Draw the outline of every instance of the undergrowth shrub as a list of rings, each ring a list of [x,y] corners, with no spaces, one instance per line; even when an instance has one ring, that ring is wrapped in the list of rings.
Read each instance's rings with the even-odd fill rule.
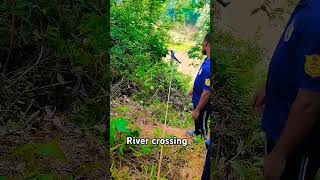
[[[112,176],[120,179],[125,178],[134,178],[134,177],[146,179],[155,179],[157,175],[157,168],[158,156],[160,149],[160,145],[154,145],[150,142],[146,145],[142,145],[126,144],[127,137],[131,137],[140,138],[140,128],[136,127],[129,123],[129,121],[123,118],[118,118],[116,119],[111,119],[110,132],[110,148],[112,161],[111,170]],[[167,154],[171,154],[175,152],[173,157],[163,162],[162,166],[161,177],[179,177],[179,174],[174,174],[174,172],[165,173],[169,170],[184,164],[187,162],[183,160],[184,158],[184,152],[186,147],[168,147],[164,146],[163,153],[165,159]],[[157,128],[152,133],[155,138],[163,137],[162,136],[163,131]],[[173,138],[174,136],[165,133],[165,138]],[[126,165],[131,165],[130,169],[125,168]],[[132,165],[130,162],[134,162]]]
[[[111,69],[113,82],[117,81],[122,76],[129,77],[134,73],[136,68],[140,65],[154,63],[161,61],[163,57],[168,53],[165,44],[167,36],[165,29],[168,25],[161,18],[161,14],[164,10],[165,6],[165,2],[148,0],[140,1],[128,0],[119,2],[112,0],[110,13],[111,21],[111,38],[112,42],[111,55]]]
[[[29,1],[23,0],[18,0],[14,1],[2,1],[0,4],[0,40],[0,65],[1,75],[0,82],[2,85],[0,89],[1,96],[0,101],[0,109],[2,114],[0,120],[18,120],[25,119],[38,110],[43,111],[45,106],[54,106],[57,112],[62,113],[66,113],[65,116],[75,119],[79,124],[85,124],[91,120],[90,124],[94,124],[101,123],[101,117],[92,117],[93,114],[103,114],[103,120],[106,116],[107,112],[107,108],[103,108],[97,113],[95,110],[81,106],[83,102],[91,101],[91,104],[96,105],[100,102],[99,106],[107,107],[106,101],[107,91],[107,82],[109,75],[106,62],[108,42],[108,23],[105,15],[107,10],[106,1],[102,0],[65,0],[41,1],[33,0]],[[76,117],[79,112],[81,118]],[[90,111],[90,113],[84,113]]]
[[[215,29],[213,34],[214,42],[214,48],[213,59],[215,64],[213,68],[215,84],[217,88],[214,94],[212,101],[215,115],[213,123],[214,146],[212,146],[214,154],[215,164],[219,166],[215,168],[213,173],[222,179],[228,175],[235,178],[254,179],[261,175],[261,158],[263,154],[263,140],[260,128],[260,122],[258,117],[250,111],[250,99],[257,85],[264,80],[265,72],[258,72],[256,67],[262,58],[263,54],[262,50],[258,48],[254,41],[245,41],[234,37],[229,33]]]
[[[185,93],[190,89],[189,84],[190,78],[176,71],[176,66],[172,65],[163,61],[163,58],[169,53],[166,44],[169,42],[167,29],[171,27],[168,18],[165,13],[167,1],[152,1],[150,0],[140,1],[127,0],[122,2],[112,1],[111,6],[111,57],[111,65],[112,83],[113,89],[117,89],[122,94],[133,96],[134,100],[149,106],[158,96],[162,102],[166,102],[168,91],[171,71],[173,71],[172,88],[173,99],[180,102],[175,106],[180,110],[184,108]],[[123,82],[122,85],[118,85],[119,82]]]

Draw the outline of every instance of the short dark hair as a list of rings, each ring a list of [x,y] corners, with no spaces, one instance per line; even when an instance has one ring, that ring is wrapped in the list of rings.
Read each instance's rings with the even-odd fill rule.
[[[204,40],[205,42],[209,42],[210,44],[212,37],[212,33],[210,32],[208,32],[205,37]]]

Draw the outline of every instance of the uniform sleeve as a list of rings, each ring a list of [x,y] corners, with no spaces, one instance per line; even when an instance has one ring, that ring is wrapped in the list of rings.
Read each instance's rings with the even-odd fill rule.
[[[300,89],[304,90],[320,92],[320,40],[319,36],[320,32],[320,24],[314,24],[309,21],[308,25],[304,25],[303,31],[301,31],[301,43],[299,43],[298,48],[296,52],[297,53],[296,57],[298,68],[297,66],[298,74],[297,78],[299,82],[298,84]],[[317,19],[317,23],[319,22]]]
[[[204,69],[203,76],[203,90],[210,90],[210,84],[211,86],[210,77],[210,66],[208,66]]]

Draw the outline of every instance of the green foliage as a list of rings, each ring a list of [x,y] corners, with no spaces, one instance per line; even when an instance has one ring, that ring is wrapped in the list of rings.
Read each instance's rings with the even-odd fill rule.
[[[193,124],[193,120],[191,116],[190,112],[184,112],[178,113],[174,107],[172,106],[174,105],[169,105],[167,119],[167,124],[173,127],[185,128],[189,128]],[[166,103],[157,103],[155,102],[148,107],[148,110],[153,114],[155,119],[160,122],[163,123],[165,122],[165,118],[166,110],[167,106]]]
[[[159,62],[154,64],[144,64],[137,67],[135,76],[131,77],[130,80],[135,81],[140,88],[141,86],[141,90],[135,94],[137,99],[144,101],[150,100],[148,99],[153,96],[155,92],[165,97],[168,92],[170,80],[171,70],[173,75],[172,80],[172,91],[176,92],[179,91],[184,95],[190,89],[189,84],[190,78],[177,71],[176,66],[175,68],[174,63],[171,67],[170,65],[163,62]],[[167,98],[164,98],[163,101]]]
[[[167,26],[166,23],[161,20],[161,15],[164,10],[165,4],[158,1],[154,1],[148,0],[140,1],[128,0],[118,3],[114,0],[111,3],[111,8],[110,13],[112,46],[111,51],[111,70],[113,79],[116,79],[122,76],[129,77],[132,73],[135,74],[135,69],[140,65],[154,63],[161,61],[161,59],[167,52],[165,45],[165,41],[167,36],[165,31]]]
[[[160,138],[162,134],[162,130],[161,129],[157,127],[154,131],[153,134],[154,137],[156,138]]]
[[[201,0],[197,1],[193,0],[171,0],[169,6],[168,10],[168,14],[173,18],[170,18],[176,22],[194,25],[198,19],[200,15],[200,11],[199,11],[203,6],[209,2],[208,0]]]
[[[98,98],[86,102],[85,104],[81,104],[79,108],[76,112],[78,112],[70,116],[71,119],[79,124],[84,125],[82,126],[87,126],[91,127],[98,124],[103,124],[106,118],[107,118],[108,112],[106,108],[106,103],[104,98]]]
[[[114,146],[114,142],[116,130],[120,132],[124,132],[125,133],[130,132],[128,128],[127,130],[128,122],[128,121],[124,119],[120,118],[119,119],[113,120],[110,122],[110,142],[111,146]]]
[[[117,118],[119,119],[115,119],[111,120],[110,125],[110,147],[111,152],[117,151],[117,152],[120,156],[124,155],[124,153],[131,150],[132,151],[136,152],[137,155],[139,155],[135,149],[135,145],[127,144],[126,142],[126,138],[129,137],[134,137],[138,138],[140,135],[140,129],[138,128],[133,129],[135,130],[130,130],[128,126],[129,126],[129,122],[125,119],[121,118]],[[146,154],[148,150],[144,149],[141,149],[142,154]]]
[[[112,87],[117,92],[123,90],[128,92],[120,92],[141,105],[150,112],[152,117],[143,117],[143,122],[153,119],[163,123],[164,119],[171,71],[173,75],[169,110],[168,115],[168,124],[172,126],[188,128],[193,122],[189,111],[187,112],[187,103],[191,100],[186,96],[186,92],[190,89],[190,84],[191,78],[185,76],[178,72],[175,63],[171,64],[166,62],[163,58],[168,52],[166,45],[171,42],[168,38],[168,31],[174,24],[170,24],[165,14],[166,8],[168,1],[160,1],[144,0],[140,1],[128,0],[117,1],[113,0],[111,3],[111,46],[110,53],[111,57],[110,61],[111,65]],[[149,142],[148,145],[130,145],[126,144],[126,137],[133,136],[139,138],[140,134],[140,130],[136,130],[131,123],[136,122],[141,122],[136,115],[130,117],[129,115],[133,108],[121,107],[112,109],[113,113],[116,118],[111,118],[110,125],[110,138],[112,163],[111,170],[113,176],[120,179],[129,179],[138,173],[138,178],[145,179],[156,179],[157,172],[155,159],[158,155],[160,146],[153,145]],[[168,160],[173,160],[172,162],[164,163],[162,167],[166,170],[179,167],[186,163],[183,158],[186,147],[181,148],[176,146],[172,148],[164,148],[164,155],[171,153]],[[162,137],[162,130],[159,128],[153,132],[153,137]],[[167,133],[165,137],[174,137]],[[162,172],[161,177],[168,176]],[[127,162],[134,162],[132,165]],[[133,85],[133,90],[129,88]],[[177,148],[177,152],[172,153]],[[133,92],[127,93],[132,90]]]
[[[111,38],[112,42],[111,55],[111,63],[112,83],[116,84],[121,78],[129,84],[133,84],[137,87],[134,92],[134,100],[148,106],[154,101],[160,100],[161,102],[165,102],[169,87],[170,77],[171,71],[173,71],[172,86],[172,94],[180,94],[178,98],[185,94],[191,88],[188,82],[192,80],[178,72],[175,65],[163,62],[163,57],[168,53],[166,45],[169,42],[168,37],[168,31],[169,25],[165,14],[167,1],[162,2],[149,0],[141,1],[126,0],[120,2],[112,1],[111,6]]]
[[[15,0],[13,1],[0,1],[0,72],[1,80],[0,95],[0,111],[5,113],[0,114],[0,124],[5,125],[7,121],[19,121],[19,126],[14,128],[20,129],[32,119],[43,119],[47,111],[46,106],[54,107],[54,118],[66,117],[66,121],[71,119],[84,126],[92,126],[104,123],[107,116],[108,104],[106,100],[110,73],[107,66],[107,54],[109,39],[107,14],[107,2],[103,0]],[[21,145],[12,152],[13,157],[8,161],[23,160],[26,165],[26,169],[24,173],[24,178],[47,179],[59,177],[44,174],[55,170],[46,166],[49,162],[65,164],[66,156],[57,144],[59,143],[43,144],[29,142],[30,144]],[[37,124],[36,129],[42,129],[49,133],[55,133],[42,121]],[[66,128],[70,130],[69,122],[65,122]],[[63,171],[71,171],[62,167]],[[30,136],[26,141],[33,140]],[[38,167],[44,163],[45,167]],[[34,112],[40,112],[34,116]],[[44,159],[49,161],[43,163]],[[70,179],[63,177],[59,179]],[[14,144],[19,144],[20,140]],[[14,161],[13,165],[18,165]]]
[[[122,116],[126,114],[126,113],[130,111],[130,108],[127,106],[121,106],[114,108],[113,111],[120,114]]]
[[[26,145],[22,145],[19,147],[14,151],[13,152],[13,156],[17,157],[21,157],[26,160],[29,161],[33,161],[33,158],[40,157],[48,157],[60,159],[65,159],[65,157],[64,153],[57,144],[24,144]]]
[[[36,101],[40,107],[49,105],[60,107],[59,111],[63,111],[74,102],[79,99],[79,94],[74,93],[80,89],[69,90],[77,83],[83,87],[82,92],[87,100],[103,94],[105,98],[109,75],[106,61],[109,38],[108,29],[109,25],[105,15],[107,10],[105,0],[67,0],[63,1],[59,0],[45,1],[29,0],[17,0],[15,1],[0,1],[0,8],[1,15],[0,20],[0,57],[0,68],[6,81],[10,80],[12,82],[10,91],[16,94],[11,94],[13,99],[22,96],[17,92],[23,92],[29,90],[23,96],[26,104]],[[74,119],[81,123],[96,124],[101,121],[101,117],[94,117],[94,119],[90,119],[95,114],[106,114],[106,102],[104,98],[104,103],[99,104],[104,111],[96,112],[92,106],[97,106],[98,100],[85,107],[85,112],[81,111]],[[57,72],[61,73],[63,78],[58,83],[63,84],[58,87],[51,84],[56,84],[54,76],[56,76]],[[17,74],[28,69],[32,64],[34,67],[17,79]],[[68,115],[74,117],[78,112],[72,112],[68,111]],[[12,99],[5,100],[0,100],[5,104]],[[9,110],[13,112],[17,111],[13,106]],[[0,89],[1,94],[6,90]],[[80,98],[82,103],[85,98]],[[77,109],[80,107],[69,107]],[[38,63],[36,58],[39,58]]]
[[[194,139],[194,142],[197,144],[204,144],[205,143],[204,139],[200,136],[196,136]]]
[[[231,92],[230,96],[239,97],[242,99],[246,99],[258,82],[263,79],[265,74],[257,71],[256,65],[261,59],[263,52],[259,49],[257,47],[254,41],[248,42],[241,40],[235,39],[230,33],[223,32],[216,30],[213,35],[214,41],[216,43],[214,49],[218,49],[213,54],[213,59],[217,65],[214,70],[215,82],[217,86],[221,89],[226,89]]]
[[[60,159],[65,159],[65,156],[62,150],[57,145],[53,144],[39,144],[35,146],[35,154],[39,156],[46,157],[52,157]]]
[[[102,170],[105,169],[104,165],[101,163],[84,163],[86,164],[81,164],[77,170],[76,169],[75,174],[85,176],[89,176],[91,175],[98,169]]]
[[[202,48],[203,42],[205,36],[210,30],[210,21],[209,12],[210,10],[208,2],[205,2],[202,7],[200,11],[201,11],[201,14],[198,20],[196,25],[199,30],[194,36],[193,39],[196,43],[196,45],[191,48],[188,52],[189,57],[195,59],[202,60],[204,56],[203,56],[202,52]]]
[[[236,161],[232,162],[232,167],[233,167],[235,171],[239,173],[241,179],[250,180],[257,180],[259,176],[257,175],[256,170],[252,165],[252,164],[245,162],[234,162]]]
[[[15,4],[11,4],[7,1],[3,1],[1,4],[1,14],[4,13],[4,18],[8,18],[0,20],[0,25],[3,27],[0,32],[1,42],[1,46],[8,46],[8,43],[12,43],[8,34],[14,33],[15,45],[21,47],[34,44],[45,40],[50,49],[56,51],[57,54],[69,57],[71,53],[75,56],[74,60],[77,60],[78,56],[71,52],[83,50],[82,53],[90,55],[101,55],[107,48],[107,24],[106,19],[102,17],[97,9],[98,0],[82,1],[71,0],[61,1],[57,0],[39,3],[38,1],[33,1],[17,0]],[[14,13],[15,19],[15,25],[14,29],[18,32],[12,32],[10,26],[10,20],[11,13]],[[81,47],[83,39],[86,39],[86,45]],[[101,9],[104,13],[105,9]],[[94,59],[90,59],[90,61],[94,61]]]
[[[13,150],[11,154],[13,158],[18,160],[22,159],[26,164],[26,169],[24,172],[24,177],[27,178],[41,178],[51,176],[53,175],[44,175],[40,173],[43,169],[43,167],[39,167],[37,164],[37,160],[39,159],[56,160],[61,160],[65,161],[66,157],[64,153],[61,149],[59,145],[54,143],[49,143],[41,144],[43,143],[40,143],[36,144],[26,144],[18,146],[17,148]]]
[[[220,156],[227,157],[234,157],[233,170],[237,173],[237,177],[239,176],[244,179],[257,179],[261,174],[261,167],[254,163],[254,157],[263,155],[263,151],[262,147],[264,146],[260,132],[259,122],[256,116],[250,112],[250,97],[256,88],[257,84],[264,80],[265,72],[259,72],[257,66],[263,55],[262,50],[258,48],[254,41],[245,41],[234,37],[229,33],[220,31],[216,29],[213,34],[214,50],[213,56],[214,64],[213,69],[215,80],[216,89],[214,98],[211,102],[216,106],[214,126],[218,126],[219,123],[224,122],[223,132],[224,136],[221,141],[223,143]],[[220,172],[222,167],[216,167],[216,171]],[[216,127],[213,134],[218,134],[217,129]],[[239,158],[243,162],[238,162]]]
[[[66,180],[71,180],[73,179],[72,175],[59,175],[45,174],[41,174],[36,176],[32,179],[39,180],[63,180],[61,179]]]

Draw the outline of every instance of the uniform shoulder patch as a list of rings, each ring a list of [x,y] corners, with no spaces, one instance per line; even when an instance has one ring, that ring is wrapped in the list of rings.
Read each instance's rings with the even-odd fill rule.
[[[210,86],[210,79],[208,78],[209,79],[205,79],[205,84],[206,86]]]
[[[320,55],[306,55],[305,60],[304,69],[306,74],[313,78],[315,78],[320,77]]]

